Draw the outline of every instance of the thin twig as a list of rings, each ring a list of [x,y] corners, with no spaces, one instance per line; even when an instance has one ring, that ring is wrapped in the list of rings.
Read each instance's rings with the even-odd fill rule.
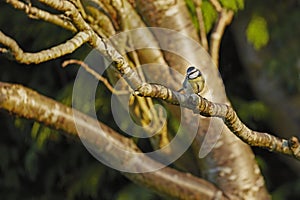
[[[70,21],[64,19],[60,16],[58,15],[52,14],[44,10],[38,8],[31,5],[28,5],[20,1],[16,0],[6,0],[7,3],[12,5],[16,9],[24,11],[30,18],[39,19],[57,25],[73,32],[76,32],[76,29]]]
[[[222,9],[220,13],[217,21],[212,32],[210,40],[210,54],[212,58],[216,65],[217,67],[219,63],[219,53],[221,40],[225,30],[225,28],[232,20],[234,14],[235,13],[231,10]]]
[[[119,95],[129,94],[130,92],[131,91],[123,90],[117,90],[114,88],[112,86],[108,81],[107,79],[102,76],[97,72],[88,66],[89,65],[83,62],[84,61],[74,59],[70,59],[63,62],[62,65],[63,68],[67,66],[68,65],[73,64],[77,64],[83,67],[86,71],[92,75],[97,79],[103,83],[109,90],[110,91],[114,94]]]
[[[213,5],[217,12],[221,12],[223,8],[222,7],[219,1],[217,0],[210,0],[211,4]]]
[[[232,10],[228,10],[222,7],[222,6],[218,0],[210,0],[210,2],[218,13],[218,19],[213,29],[210,39],[210,43],[209,52],[216,66],[218,67],[219,63],[219,53],[222,36],[223,36],[225,28],[232,20],[234,13]]]
[[[204,22],[203,15],[201,7],[202,3],[202,0],[194,0],[194,2],[196,9],[197,16],[200,30],[199,31],[199,35],[202,46],[207,52],[208,50],[208,42],[207,40],[205,27]]]

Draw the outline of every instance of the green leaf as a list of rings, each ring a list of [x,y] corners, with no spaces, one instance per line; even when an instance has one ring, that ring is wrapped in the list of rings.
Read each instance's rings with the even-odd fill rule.
[[[102,178],[105,172],[103,167],[97,163],[97,164],[92,165],[85,168],[83,168],[83,170],[76,179],[72,179],[71,182],[72,183],[67,190],[67,199],[76,199],[76,197],[90,197],[93,199],[97,199],[98,195],[98,192]]]
[[[192,22],[194,26],[195,26],[198,31],[199,27],[199,26],[197,17],[196,10],[193,0],[185,0],[187,7],[191,16]]]
[[[253,45],[256,50],[258,50],[267,45],[267,44],[269,40],[269,34],[266,20],[262,17],[257,15],[254,15],[250,21],[246,30],[246,34],[248,42],[249,42]]]
[[[220,0],[220,2],[222,5],[224,7],[228,9],[230,9],[236,12],[236,11],[240,10],[244,8],[244,0]]]
[[[39,170],[38,165],[38,156],[34,147],[33,147],[26,153],[25,160],[25,169],[29,178],[32,180],[35,180]]]
[[[211,3],[207,1],[203,1],[202,3],[201,10],[202,8],[203,17],[206,33],[207,33],[212,29],[213,25],[214,24],[216,20],[218,15],[217,12],[211,4]]]

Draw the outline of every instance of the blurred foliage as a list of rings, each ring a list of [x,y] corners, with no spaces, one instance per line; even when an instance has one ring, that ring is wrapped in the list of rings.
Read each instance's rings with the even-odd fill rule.
[[[300,95],[300,62],[299,60],[300,28],[298,19],[300,18],[299,6],[299,2],[295,0],[291,0],[282,2],[275,2],[271,0],[267,0],[265,1],[255,1],[247,4],[248,8],[248,12],[252,12],[253,17],[249,22],[247,32],[248,40],[252,41],[254,47],[260,50],[259,54],[261,59],[263,59],[262,68],[260,73],[264,73],[268,75],[268,77],[278,83],[288,96]],[[257,25],[257,29],[253,27]],[[262,47],[266,48],[261,49]]]
[[[213,27],[214,24],[218,17],[217,11],[216,11],[211,3],[207,0],[205,1],[203,1],[202,4],[201,8],[203,13],[203,17],[206,33],[209,33]]]
[[[300,185],[300,180],[298,179],[299,180],[289,182],[288,184],[285,184],[280,187],[272,193],[272,196],[273,200],[291,199],[294,197],[300,196],[300,189],[299,191]]]
[[[202,0],[201,5],[201,9],[202,11],[204,24],[206,33],[209,33],[212,29],[218,18],[218,14],[211,2],[208,0]],[[236,12],[240,10],[244,9],[244,0],[220,0],[221,5],[225,8],[232,10]],[[195,7],[194,2],[193,0],[185,0],[186,3],[189,10],[190,11],[193,23],[198,30],[199,30],[199,25],[198,21]]]
[[[300,28],[298,19],[300,18],[299,6],[294,9],[288,8],[289,15],[285,15],[281,12],[279,16],[273,16],[270,25],[271,40],[272,42],[268,49],[269,52],[266,52],[267,62],[265,63],[266,69],[271,77],[278,77],[281,85],[286,91],[290,95],[295,95],[300,93],[300,59],[299,55],[300,33]]]
[[[123,188],[123,189],[118,192],[116,196],[116,200],[153,200],[157,198],[156,195],[155,195],[147,189],[139,186],[137,186],[133,184],[128,184],[128,185]]]
[[[261,128],[257,125],[263,122],[267,124],[267,120],[270,114],[270,110],[268,108],[263,102],[255,100],[251,101],[246,101],[240,98],[231,98],[232,104],[237,106],[235,108],[237,111],[238,116],[240,117],[242,121],[247,123],[248,126],[256,130]]]
[[[226,8],[229,9],[230,9],[236,12],[239,10],[245,9],[244,8],[244,0],[220,0],[221,5]]]
[[[206,33],[209,33],[217,19],[218,15],[216,10],[215,10],[213,6],[208,0],[204,0],[203,2],[202,0],[201,9],[202,11],[204,24]],[[198,31],[200,27],[199,25],[195,6],[193,0],[185,0],[188,8],[191,14],[191,16],[193,23],[197,29]]]
[[[185,0],[187,7],[191,15],[191,18],[193,23],[197,30],[199,30],[199,25],[196,12],[196,8],[194,4],[193,0]]]
[[[254,15],[250,21],[246,30],[246,35],[249,42],[252,43],[255,49],[258,50],[265,46],[268,43],[269,39],[269,35],[268,31],[267,24],[266,20],[262,17],[260,16]]]

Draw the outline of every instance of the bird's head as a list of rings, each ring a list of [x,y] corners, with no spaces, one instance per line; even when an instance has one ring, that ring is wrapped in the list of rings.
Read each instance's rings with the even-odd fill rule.
[[[193,66],[190,66],[187,70],[186,75],[187,73],[187,78],[190,80],[195,79],[203,75],[201,74],[200,70]]]

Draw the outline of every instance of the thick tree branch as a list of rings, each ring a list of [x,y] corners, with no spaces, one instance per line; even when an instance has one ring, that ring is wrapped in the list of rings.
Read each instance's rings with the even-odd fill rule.
[[[113,62],[121,74],[124,75],[126,74],[125,78],[130,86],[134,88],[138,87],[142,83],[139,77],[137,76],[135,71],[130,67],[128,63],[125,59],[109,42],[104,39],[99,37],[93,30],[90,26],[82,17],[76,8],[73,4],[67,1],[49,0],[38,0],[41,2],[57,10],[64,12],[72,21],[78,30],[90,33],[89,44],[94,48],[100,52],[105,57]]]
[[[143,31],[134,31],[134,33],[127,35],[128,37],[126,42],[130,42],[130,46],[126,46],[128,52],[136,52],[141,65],[142,64],[155,63],[160,65],[160,72],[162,73],[157,73],[156,68],[148,67],[147,68],[144,64],[143,71],[146,79],[153,81],[165,80],[169,82],[174,88],[178,88],[178,81],[174,80],[174,79],[168,65],[165,60],[156,39],[151,32],[151,30],[146,31],[146,27],[145,23],[142,19],[133,8],[126,0],[122,0],[122,5],[115,5],[117,3],[114,3],[114,10],[118,13],[120,19],[120,23],[119,27],[126,31],[139,28],[143,28]],[[119,43],[117,46],[119,52],[123,53],[125,49]],[[144,49],[146,46],[151,46],[151,48]],[[137,62],[136,68],[140,66]]]
[[[231,191],[232,198],[243,199],[241,198],[252,199],[268,199],[268,194],[264,185],[263,177],[258,171],[258,167],[253,154],[249,146],[236,138],[224,124],[221,128],[219,123],[213,123],[220,120],[205,118],[200,118],[198,133],[192,146],[192,150],[195,158],[198,158],[200,146],[201,148],[200,152],[209,153],[202,159],[195,159],[202,174],[209,180],[215,183],[225,191]],[[186,9],[186,3],[182,0],[173,1],[149,0],[136,0],[136,5],[139,12],[150,26],[157,26],[179,31],[185,35],[198,41],[198,35],[191,21],[190,16]],[[189,53],[188,58],[193,63],[199,63],[201,69],[204,75],[206,75],[207,85],[210,91],[214,91],[213,99],[217,102],[228,103],[223,84],[221,78],[216,75],[217,70],[213,65],[212,61],[205,62],[206,58],[205,54],[199,52],[195,52],[195,48],[185,40],[175,39],[170,40],[166,39],[161,43],[175,50],[175,52],[181,52],[182,49]],[[189,63],[187,63],[178,56],[165,54],[165,58],[171,67],[184,74]],[[178,84],[182,82],[182,78],[173,74],[172,78],[176,79]],[[231,169],[230,173],[226,173],[226,176],[221,176],[223,169]],[[208,144],[218,142],[220,146],[213,148],[213,144]],[[243,152],[248,156],[241,157],[239,152]],[[222,133],[218,141],[218,135],[220,128]],[[190,116],[186,118],[188,120],[193,117]],[[232,155],[228,158],[224,155]],[[181,53],[178,55],[185,55],[185,53]],[[171,34],[169,38],[174,38]],[[232,177],[236,177],[233,182]]]
[[[6,110],[15,115],[40,122],[59,130],[62,130],[68,134],[76,136],[78,130],[83,131],[81,139],[85,140],[96,148],[95,149],[103,154],[107,154],[112,160],[119,159],[120,155],[110,150],[109,145],[112,144],[116,145],[125,152],[141,152],[133,141],[117,133],[110,128],[94,119],[83,114],[73,109],[37,93],[23,86],[0,82],[0,109]],[[185,173],[179,172],[173,169],[167,167],[157,171],[149,173],[137,173],[133,174],[127,173],[122,173],[129,178],[138,183],[151,188],[155,191],[169,196],[173,198],[186,199],[227,199],[223,192],[210,183],[204,180]],[[147,169],[154,165],[159,165],[157,162],[145,156],[142,160],[123,155],[129,159],[123,165],[129,164],[139,169]],[[105,134],[97,133],[99,123]],[[73,115],[75,111],[77,118],[76,126]]]
[[[85,8],[86,8],[87,12],[87,19],[86,19],[92,27],[95,32],[99,35],[103,37],[111,37],[111,36],[116,34],[116,31],[113,22],[105,12],[101,6],[101,2],[96,0],[91,0]]]
[[[142,15],[146,23],[150,26],[165,28],[177,31],[193,39],[198,42],[199,40],[197,32],[193,24],[189,13],[184,0],[172,0],[168,1],[152,0],[135,0],[138,12]],[[185,71],[189,64],[186,60],[175,54],[166,51],[162,53],[164,53],[165,59],[170,66],[177,71],[183,74],[185,73]],[[172,42],[168,42],[166,41],[162,42],[167,48],[171,47],[172,50],[185,48],[186,49],[191,49],[190,44],[187,40],[181,40],[170,34],[170,38],[173,38]],[[191,54],[191,56],[198,57],[202,55]],[[182,80],[176,80],[179,82]],[[156,36],[159,37],[159,35]]]
[[[290,138],[289,140],[281,139],[267,133],[258,132],[250,129],[244,124],[241,122],[233,108],[225,104],[213,103],[202,97],[194,94],[192,95],[181,94],[168,88],[161,85],[149,84],[145,83],[136,89],[136,94],[141,96],[158,98],[170,103],[183,106],[189,108],[195,112],[207,117],[216,117],[221,118],[229,129],[238,137],[246,143],[252,146],[262,147],[272,151],[280,153],[294,157],[298,160],[300,160],[300,145],[298,139],[295,137]]]

